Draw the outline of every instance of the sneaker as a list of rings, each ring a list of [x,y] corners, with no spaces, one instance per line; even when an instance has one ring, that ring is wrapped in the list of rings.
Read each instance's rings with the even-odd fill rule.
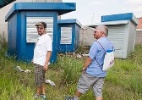
[[[74,100],[74,97],[70,96],[66,96],[65,99],[66,100]]]
[[[34,99],[38,99],[39,97],[38,93],[37,95],[36,93],[34,96]]]
[[[43,95],[40,95],[42,99],[43,100],[47,100],[47,99],[46,95],[42,94]]]

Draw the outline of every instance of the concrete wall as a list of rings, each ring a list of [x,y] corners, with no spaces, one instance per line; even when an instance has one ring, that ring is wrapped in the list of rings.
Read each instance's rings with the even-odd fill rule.
[[[137,17],[138,23],[136,33],[136,34],[135,44],[142,44],[142,17],[138,18]]]
[[[137,30],[136,35],[135,44],[142,44],[142,28],[141,30]]]
[[[136,34],[135,44],[142,44],[142,17],[138,18],[136,19],[138,19],[138,23],[137,27]]]
[[[0,9],[0,35],[3,35],[4,33],[4,37],[5,37],[7,41],[7,31],[8,33],[7,26],[7,22],[5,22],[5,16],[6,16],[8,12],[11,8],[15,2],[60,2],[63,0],[15,0],[17,1],[13,2],[6,6]],[[59,18],[60,18],[60,17],[59,16]]]
[[[93,36],[94,30],[90,29],[81,29],[80,32],[79,37],[80,35],[79,40],[79,45],[82,46],[91,46],[95,39],[94,38],[94,34]]]

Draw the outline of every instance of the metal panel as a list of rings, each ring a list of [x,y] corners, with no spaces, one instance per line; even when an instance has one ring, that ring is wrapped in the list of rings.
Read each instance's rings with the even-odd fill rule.
[[[71,44],[72,42],[72,27],[61,27],[61,37],[60,44]]]
[[[108,31],[109,35],[108,33],[108,39],[112,41],[113,45],[114,45],[116,50],[120,50],[123,49],[124,35],[124,30],[125,32],[124,27],[126,26],[122,25],[117,25],[113,26],[108,26]]]
[[[32,42],[36,42],[36,40],[38,36],[37,30],[35,24],[39,22],[44,21],[47,25],[47,31],[46,31],[48,35],[49,33],[49,37],[50,35],[53,40],[53,17],[27,17],[27,24],[26,27],[27,25],[26,31],[27,37],[26,35],[26,40],[28,43]]]

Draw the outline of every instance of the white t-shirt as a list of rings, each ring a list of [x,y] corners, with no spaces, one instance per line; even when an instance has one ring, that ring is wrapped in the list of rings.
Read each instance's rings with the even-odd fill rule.
[[[37,41],[35,45],[34,51],[33,62],[34,64],[38,64],[42,66],[46,65],[45,64],[46,59],[47,51],[52,51],[52,41],[49,35],[48,34],[44,34],[44,35],[38,37]]]

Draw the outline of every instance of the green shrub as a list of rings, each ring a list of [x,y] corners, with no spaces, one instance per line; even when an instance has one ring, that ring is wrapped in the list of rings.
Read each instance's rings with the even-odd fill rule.
[[[76,82],[77,82],[78,78],[81,73],[82,65],[83,67],[83,62],[79,59],[76,58],[72,56],[73,57],[69,56],[65,55],[66,56],[62,56],[60,59],[60,63],[61,61],[60,65],[63,70],[62,76],[62,80],[63,82],[68,84],[72,84]]]

